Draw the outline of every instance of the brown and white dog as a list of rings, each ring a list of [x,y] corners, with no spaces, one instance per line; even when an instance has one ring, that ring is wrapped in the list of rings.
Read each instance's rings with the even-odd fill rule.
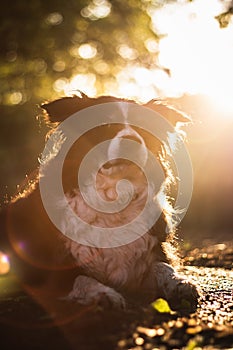
[[[104,303],[123,308],[132,303],[148,304],[159,297],[166,298],[174,309],[179,309],[183,299],[188,300],[192,308],[196,306],[198,295],[195,286],[177,274],[173,266],[179,263],[173,246],[174,230],[171,218],[172,214],[171,204],[162,210],[158,220],[150,230],[133,242],[113,248],[102,248],[84,245],[68,238],[64,235],[52,224],[45,210],[41,199],[37,174],[1,213],[1,226],[0,249],[5,251],[10,257],[14,270],[25,284],[45,293],[57,296],[63,296],[67,293],[69,299],[74,300],[81,304]],[[136,140],[152,151],[164,170],[166,195],[169,199],[172,178],[172,173],[166,155],[166,147],[148,132],[140,128],[117,124],[101,125],[84,134],[68,153],[64,163],[63,174],[63,186],[67,201],[58,203],[64,230],[68,233],[81,234],[82,227],[76,223],[75,218],[67,209],[67,205],[83,220],[96,226],[108,228],[122,225],[133,219],[143,209],[147,195],[154,197],[153,188],[147,189],[145,176],[140,168],[128,161],[119,159],[102,166],[97,175],[96,187],[102,198],[109,202],[117,198],[116,185],[119,179],[128,179],[134,186],[134,195],[130,204],[119,213],[109,214],[99,212],[90,207],[83,198],[77,185],[77,170],[85,154],[101,141],[112,139],[109,151],[116,159],[121,138]],[[67,97],[42,105],[47,122],[51,127],[50,135],[54,133],[57,125],[73,114],[88,107],[111,102],[121,102],[136,103],[112,97],[90,98],[82,94],[81,96]],[[161,103],[152,100],[144,106],[159,113],[174,126],[179,122],[184,123],[188,121],[183,114]],[[51,167],[56,161],[56,154],[45,162],[43,171],[45,177],[47,167]]]

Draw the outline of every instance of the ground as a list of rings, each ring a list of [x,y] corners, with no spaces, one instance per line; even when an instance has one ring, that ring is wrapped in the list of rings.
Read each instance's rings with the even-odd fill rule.
[[[151,306],[141,309],[132,310],[124,313],[112,310],[106,311],[94,305],[82,308],[72,303],[62,300],[53,302],[58,306],[59,314],[53,311],[49,313],[47,308],[39,305],[15,283],[15,277],[10,274],[4,277],[0,277],[0,339],[1,349],[7,350],[15,349],[34,350],[48,349],[65,350],[124,350],[128,349],[135,350],[163,350],[172,349],[199,350],[228,349],[233,348],[233,300],[232,296],[233,284],[233,242],[218,243],[211,241],[205,241],[203,246],[192,249],[188,245],[183,245],[184,267],[184,273],[188,276],[194,278],[201,287],[202,291],[197,311],[191,315],[185,310],[181,313],[160,313]]]

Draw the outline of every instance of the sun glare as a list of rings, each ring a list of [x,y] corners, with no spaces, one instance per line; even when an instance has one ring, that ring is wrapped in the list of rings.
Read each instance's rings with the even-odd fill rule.
[[[159,61],[161,65],[169,69],[171,73],[170,82],[180,91],[184,93],[199,94],[208,95],[217,107],[227,113],[233,112],[233,71],[232,67],[233,57],[233,23],[230,23],[228,27],[220,29],[218,22],[214,17],[224,11],[223,2],[215,0],[197,0],[188,4],[173,4],[165,6],[160,10],[155,12],[152,16],[153,26],[166,36],[160,41],[159,48]]]

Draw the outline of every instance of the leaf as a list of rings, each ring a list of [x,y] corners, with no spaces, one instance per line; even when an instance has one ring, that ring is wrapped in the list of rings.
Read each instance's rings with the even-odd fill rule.
[[[173,312],[170,307],[167,301],[161,298],[160,298],[156,300],[151,304],[153,308],[157,311],[161,313],[173,313]]]
[[[197,348],[198,345],[196,341],[194,340],[196,339],[190,339],[187,345],[186,349],[189,350],[195,350],[193,349]]]

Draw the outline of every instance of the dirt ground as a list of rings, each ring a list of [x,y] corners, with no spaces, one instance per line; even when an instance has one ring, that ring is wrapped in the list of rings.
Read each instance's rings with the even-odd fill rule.
[[[4,277],[0,277],[0,348],[6,350],[16,349],[33,350],[49,349],[64,350],[124,350],[128,349],[135,350],[157,350],[184,349],[188,350],[215,349],[233,349],[233,272],[232,268],[233,258],[233,242],[217,243],[209,240],[204,242],[203,247],[193,248],[184,244],[182,248],[184,263],[184,274],[193,279],[201,287],[202,292],[196,312],[192,314],[185,313],[160,313],[152,307],[128,311],[124,313],[112,310],[106,311],[96,306],[82,307],[61,300],[55,302],[59,307],[59,315],[46,311],[47,307],[39,305],[27,294],[21,288],[16,282],[14,277],[10,274]]]

